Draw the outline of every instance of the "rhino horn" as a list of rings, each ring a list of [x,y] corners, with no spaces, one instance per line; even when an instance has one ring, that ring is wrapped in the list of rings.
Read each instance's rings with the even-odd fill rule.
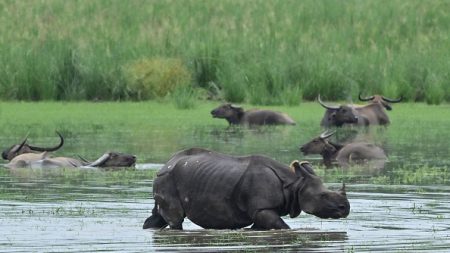
[[[332,110],[336,110],[339,109],[339,106],[333,106],[327,105],[321,100],[320,95],[319,93],[318,97],[318,101],[324,108]]]
[[[62,147],[64,143],[64,139],[62,135],[57,131],[56,132],[60,138],[60,143],[56,146],[47,148],[34,146],[29,145],[30,149],[34,150],[35,151],[55,151]]]

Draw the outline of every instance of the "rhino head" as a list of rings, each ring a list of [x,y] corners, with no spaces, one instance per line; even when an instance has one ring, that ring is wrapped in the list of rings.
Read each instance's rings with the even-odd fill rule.
[[[291,163],[291,168],[299,178],[294,186],[295,192],[295,197],[292,210],[290,214],[292,218],[299,214],[300,210],[316,216],[320,218],[334,218],[332,219],[344,218],[348,216],[350,209],[350,205],[346,195],[345,183],[339,191],[331,191],[326,188],[320,178],[315,173],[310,163],[306,162],[300,162],[296,160]]]
[[[56,132],[60,138],[60,143],[57,145],[53,147],[42,147],[34,146],[27,144],[27,137],[25,137],[23,141],[19,144],[12,145],[10,148],[6,149],[2,152],[2,158],[6,160],[11,160],[15,157],[21,154],[28,153],[34,153],[48,151],[48,152],[55,151],[62,147],[64,143],[64,139],[62,135],[58,132]]]

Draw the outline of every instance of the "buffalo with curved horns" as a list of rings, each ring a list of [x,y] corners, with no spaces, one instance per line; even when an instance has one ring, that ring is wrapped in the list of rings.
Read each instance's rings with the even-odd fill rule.
[[[388,103],[397,103],[402,101],[403,97],[403,96],[397,99],[393,99],[389,98],[379,95],[373,95],[369,97],[361,97],[361,93],[360,92],[358,97],[360,101],[370,101],[373,103],[380,103],[385,108],[388,110],[392,110],[392,108],[390,104]]]
[[[192,148],[177,153],[166,163],[158,173],[153,185],[153,193],[155,204],[150,217],[145,220],[143,228],[163,228],[168,225],[173,229],[182,229],[182,224],[185,217],[189,218],[192,222],[204,228],[217,229],[233,229],[242,228],[253,224],[252,229],[286,229],[290,227],[279,217],[288,214],[292,217],[296,217],[303,211],[321,218],[343,218],[348,216],[350,207],[345,191],[345,185],[337,192],[331,191],[326,188],[309,163],[295,161],[289,166],[280,163],[268,157],[259,155],[243,156],[233,156],[199,148]]]
[[[2,158],[6,160],[11,160],[15,157],[21,154],[30,153],[35,153],[47,151],[48,152],[55,151],[62,147],[64,143],[64,139],[62,135],[57,131],[56,132],[60,138],[60,143],[57,145],[53,147],[43,147],[33,146],[26,143],[27,141],[27,136],[20,144],[16,144],[7,149],[5,149],[2,153]]]
[[[386,125],[390,124],[389,118],[384,109],[384,106],[380,103],[373,103],[366,105],[362,106],[348,105],[341,105],[333,106],[325,104],[321,99],[319,94],[318,101],[326,110],[325,114],[321,122],[321,126],[327,127],[334,126],[340,127],[345,124],[349,124],[362,126],[375,125]]]
[[[35,153],[28,153],[19,155],[13,158],[5,167],[12,169],[19,168],[65,168],[88,167],[100,167],[104,168],[109,167],[129,167],[134,166],[137,158],[133,155],[115,152],[108,152],[103,155],[95,161],[91,162],[84,160],[80,160],[68,157],[52,157],[46,152],[37,154]]]
[[[375,168],[383,168],[387,159],[387,157],[383,149],[371,143],[365,142],[357,142],[349,143],[344,145],[336,144],[327,139],[336,132],[332,132],[324,131],[320,136],[313,139],[300,147],[300,151],[304,153],[304,155],[313,154],[318,154],[322,155],[325,166],[329,167],[333,166],[333,162],[337,162],[338,165],[345,168],[350,166],[351,163],[371,162]]]
[[[244,125],[295,125],[294,120],[284,113],[269,110],[265,110],[253,109],[244,111],[242,107],[235,106],[229,103],[227,103],[218,107],[211,111],[212,116],[215,118],[222,118],[227,120],[230,125],[235,125],[239,124]]]

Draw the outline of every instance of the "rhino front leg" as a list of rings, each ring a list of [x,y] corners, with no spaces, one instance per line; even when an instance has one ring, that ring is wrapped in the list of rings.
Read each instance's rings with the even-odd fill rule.
[[[271,210],[258,210],[254,218],[254,223],[252,227],[252,229],[288,229],[290,228],[281,218],[275,211]]]
[[[182,224],[185,216],[184,211],[178,199],[174,198],[167,199],[159,194],[155,194],[154,198],[155,198],[156,203],[158,203],[159,207],[158,213],[160,214],[170,227],[172,229],[177,229],[182,230]]]

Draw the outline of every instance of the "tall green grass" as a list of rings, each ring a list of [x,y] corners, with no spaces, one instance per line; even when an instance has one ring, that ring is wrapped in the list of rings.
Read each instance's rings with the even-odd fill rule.
[[[336,0],[306,1],[250,0],[246,1],[228,0],[219,1],[193,0],[178,1],[108,0],[88,1],[43,0],[39,1],[1,1],[0,9],[0,98],[6,100],[114,100],[139,99],[138,92],[129,88],[132,83],[127,77],[127,66],[135,62],[159,59],[179,59],[190,72],[192,87],[207,90],[215,96],[233,102],[244,102],[256,104],[297,104],[301,99],[312,100],[320,93],[326,99],[355,99],[360,90],[367,94],[378,93],[393,97],[403,95],[410,101],[423,101],[434,104],[450,100],[449,54],[450,50],[450,16],[446,14],[450,6],[448,1],[395,0],[341,1]],[[159,86],[164,87],[167,83],[161,82]]]

